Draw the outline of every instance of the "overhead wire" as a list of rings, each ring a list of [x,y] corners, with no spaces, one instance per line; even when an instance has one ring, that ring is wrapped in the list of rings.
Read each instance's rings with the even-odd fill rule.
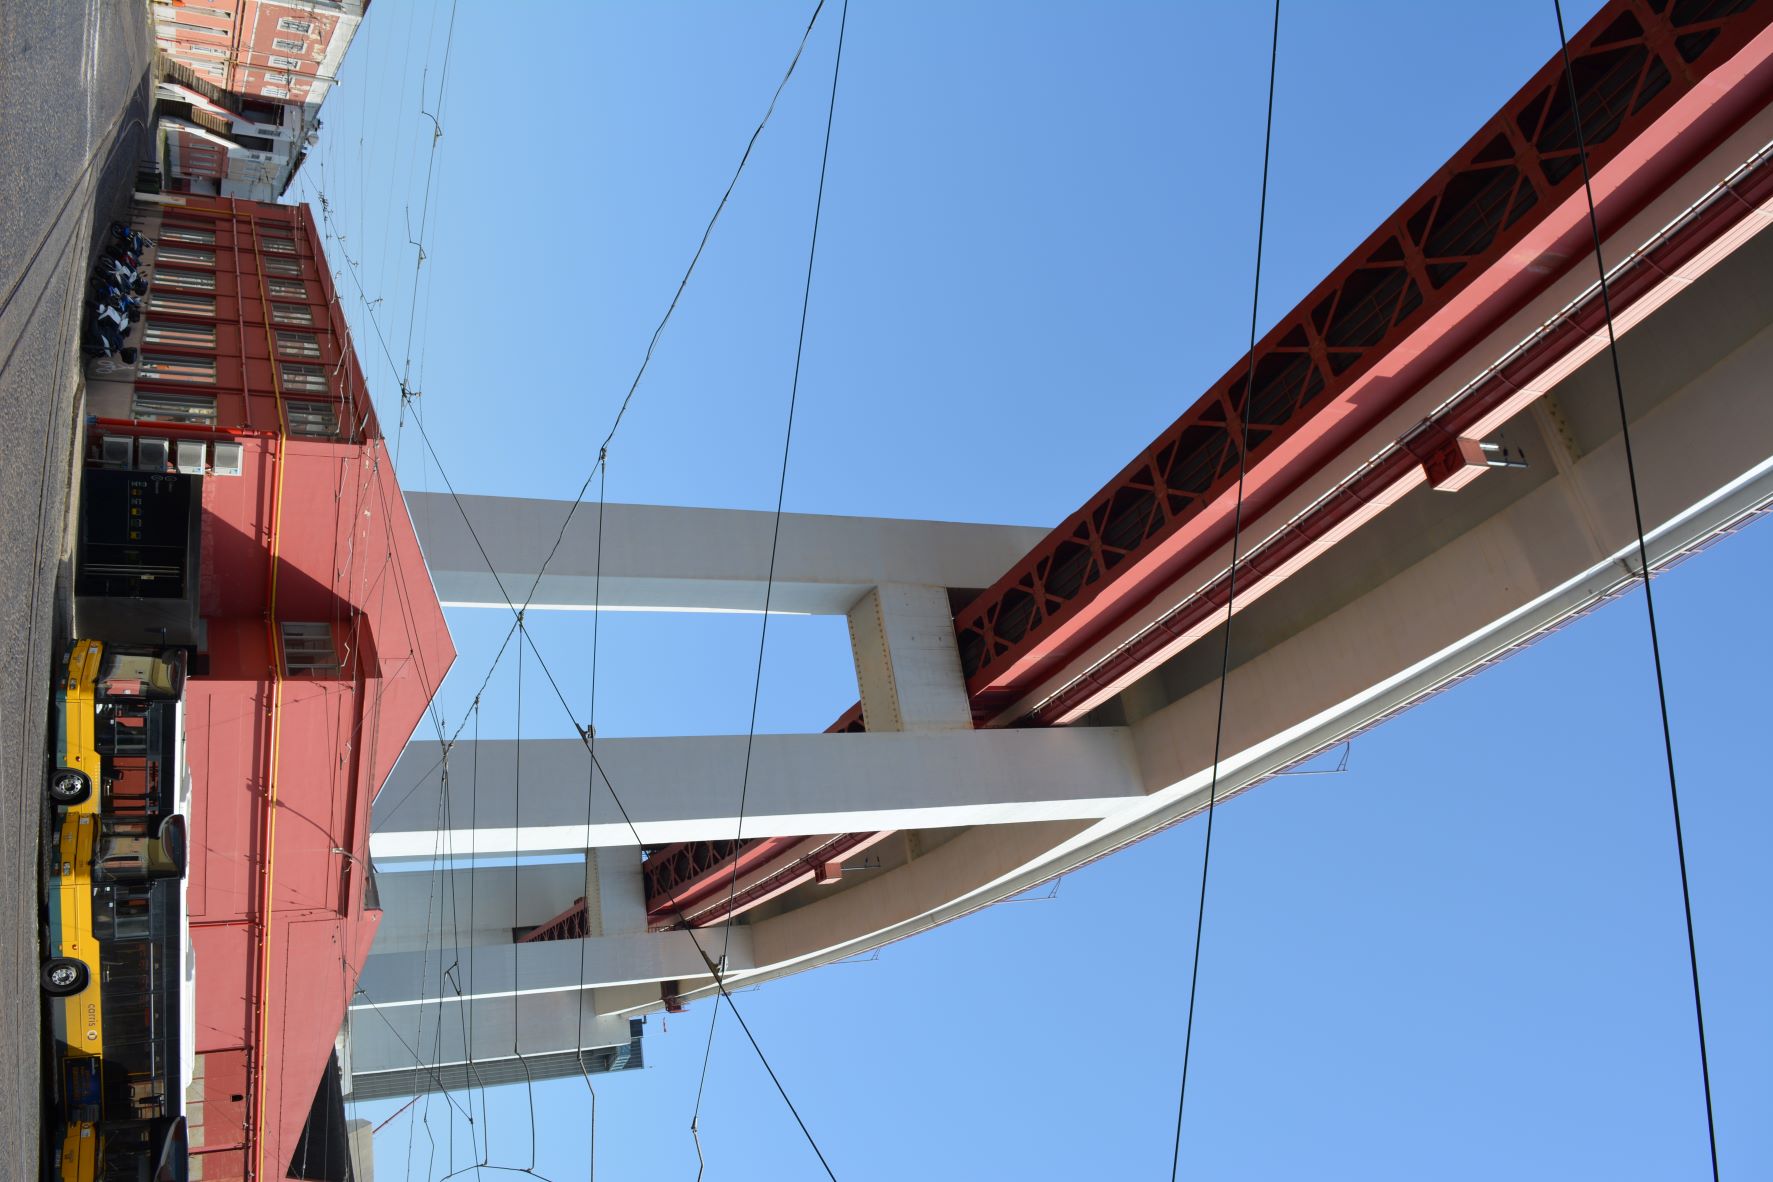
[[[542,578],[557,553],[603,459],[623,420],[654,355],[657,345],[674,314],[693,274],[764,130],[776,109],[780,96],[793,75],[826,1],[817,0],[796,49],[763,114],[751,134],[730,180],[706,225],[699,241],[667,307],[652,335],[629,387],[599,447],[599,459],[587,475],[563,519],[555,540],[537,571],[523,604],[526,609],[531,603]]]
[[[843,0],[831,79],[815,203],[806,264],[796,346],[785,425],[753,685],[734,838],[735,849],[742,842],[772,602],[774,582],[799,387],[829,159],[829,151],[847,22],[848,0]],[[698,1180],[705,1168],[699,1136],[699,1122],[719,1012],[718,1004],[711,1013],[690,1128],[698,1157]],[[732,909],[738,889],[740,858],[733,858],[722,941],[721,967],[727,964],[733,927]]]
[[[526,645],[530,648],[570,718],[573,714],[545,658],[524,625],[523,617],[552,559],[558,551],[573,518],[584,499],[592,480],[606,462],[608,446],[615,436],[630,406],[665,330],[675,311],[691,277],[711,238],[713,230],[728,203],[760,137],[774,112],[781,94],[794,74],[823,6],[823,0],[818,1],[786,70],[777,86],[764,113],[752,133],[730,180],[704,230],[698,244],[665,312],[654,331],[636,373],[600,447],[599,460],[580,488],[563,521],[554,543],[538,569],[521,607],[514,601],[480,539],[424,425],[422,417],[415,414],[414,422],[432,462],[436,464],[447,490],[488,570],[492,575],[507,606],[513,613],[513,622],[500,649],[501,656],[512,635],[520,636],[519,651]],[[725,986],[723,972],[710,957],[693,930],[688,928],[681,909],[677,908],[680,920],[684,920],[686,928],[699,954],[712,973],[720,996],[725,999],[775,1086],[828,1175],[834,1178],[829,1165],[774,1069]],[[402,406],[411,396],[406,384],[407,371],[395,362],[392,350],[374,313],[356,263],[347,253],[345,257],[359,295],[365,307],[390,370],[402,384]],[[601,777],[639,846],[639,834],[600,761],[593,755],[591,760],[594,776]],[[447,740],[442,738],[442,727],[438,726],[441,749],[439,763],[460,736],[465,720]],[[322,206],[330,236],[337,237],[332,231],[330,208],[322,191]],[[534,1117],[532,1102],[531,1120],[532,1152],[532,1168],[512,1170],[518,1172],[533,1173]],[[428,772],[415,780],[407,795],[429,779]],[[424,260],[422,243],[415,243],[421,254],[415,264],[415,273]],[[580,736],[590,746],[589,727]],[[490,668],[482,685],[483,691],[493,672]],[[488,1164],[483,1168],[496,1169],[513,1169]],[[483,1135],[490,1140],[490,1129],[483,1127]],[[493,668],[497,667],[500,657],[495,655]],[[433,151],[436,141],[438,131],[433,138]],[[395,808],[405,800],[395,802]],[[822,164],[821,191],[823,182],[823,168]]]
[[[1564,76],[1575,131],[1589,225],[1597,269],[1635,530],[1635,539],[1644,592],[1647,624],[1654,672],[1678,866],[1707,1131],[1710,1171],[1714,1182],[1720,1179],[1717,1134],[1688,867],[1680,807],[1676,766],[1665,679],[1637,470],[1610,298],[1610,288],[1596,209],[1582,114],[1560,1],[1553,0]]]
[[[784,1103],[830,1178],[835,1182],[835,1176],[799,1111],[742,1014],[725,983],[725,968],[716,962],[690,925],[677,896],[673,893],[670,903],[691,942],[711,977],[720,999],[725,1000]],[[593,753],[589,758],[596,775],[610,792],[611,799],[637,847],[645,847],[637,827],[601,760]],[[557,696],[571,718],[571,711],[558,685],[549,675]],[[526,631],[524,637],[540,661],[541,655]],[[590,752],[589,735],[580,739]]]
[[[607,493],[607,456],[600,456],[598,501],[593,581],[592,626],[589,681],[589,701],[585,725],[580,734],[588,749],[585,812],[585,847],[592,851],[591,830],[595,792],[595,764],[597,681],[599,659],[601,606],[601,564],[604,535],[604,515]],[[596,1151],[597,1093],[584,1062],[584,1012],[583,995],[586,988],[588,940],[582,938],[579,943],[578,983],[581,1002],[577,1009],[577,1029],[575,1037],[575,1058],[590,1101],[587,1182],[595,1181]],[[589,881],[585,905],[586,937],[590,936]]]
[[[1223,748],[1230,657],[1248,458],[1248,413],[1255,385],[1257,333],[1277,66],[1280,0],[1274,0],[1262,167],[1249,334],[1248,368],[1244,383],[1242,407],[1238,409],[1240,440],[1229,579],[1219,675],[1212,765],[1209,779],[1198,899],[1170,1177],[1175,1182],[1179,1171],[1182,1131],[1194,1031],[1217,792]]]

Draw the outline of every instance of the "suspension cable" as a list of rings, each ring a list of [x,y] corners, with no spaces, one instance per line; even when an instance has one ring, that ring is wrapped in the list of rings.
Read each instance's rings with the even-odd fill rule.
[[[581,737],[588,750],[585,814],[585,844],[588,851],[592,850],[591,833],[595,787],[596,696],[601,614],[601,566],[607,493],[607,454],[599,456],[599,481],[593,583],[592,627],[587,718]],[[595,1182],[597,1093],[583,1059],[584,991],[586,987],[587,952],[590,934],[589,882],[587,892],[582,913],[586,928],[579,941],[579,989],[580,1003],[577,1009],[578,1029],[575,1041],[575,1051],[582,1080],[590,1099],[590,1122],[588,1136],[588,1165],[587,1182]]]
[[[1231,555],[1220,668],[1212,766],[1210,774],[1199,891],[1173,1149],[1171,1179],[1175,1182],[1179,1168],[1182,1126],[1191,1057],[1214,822],[1225,723],[1227,691],[1248,453],[1248,413],[1254,389],[1261,274],[1278,52],[1280,0],[1274,0],[1266,118],[1249,335],[1249,361],[1242,406],[1238,411],[1240,440]]]
[[[1597,265],[1632,508],[1658,702],[1682,898],[1696,1032],[1698,1044],[1712,1179],[1720,1179],[1716,1128],[1688,869],[1679,801],[1677,775],[1665,681],[1652,588],[1652,577],[1629,421],[1610,299],[1610,289],[1596,210],[1579,98],[1577,93],[1560,0],[1553,0],[1560,42],[1560,51],[1577,141],[1595,260]]]
[[[803,295],[783,443],[762,614],[734,840],[735,850],[742,842],[766,648],[793,430],[804,351],[817,247],[828,168],[829,152],[847,22],[848,0],[843,0],[831,81],[816,198],[803,285]],[[699,1160],[701,1153],[697,1132],[719,1009],[717,1004],[711,1014],[691,1125]],[[736,898],[741,860],[735,855],[730,878],[720,961],[723,971],[729,954],[733,923],[732,907]]]
[[[667,308],[651,336],[641,362],[600,446],[600,459],[585,479],[563,519],[555,541],[537,571],[523,604],[526,609],[533,600],[544,574],[564,541],[568,529],[589,490],[591,482],[622,422],[667,327],[751,156],[754,148],[775,110],[780,97],[795,71],[822,10],[825,0],[817,0],[798,45],[761,118],[752,133],[730,180],[707,224]]]

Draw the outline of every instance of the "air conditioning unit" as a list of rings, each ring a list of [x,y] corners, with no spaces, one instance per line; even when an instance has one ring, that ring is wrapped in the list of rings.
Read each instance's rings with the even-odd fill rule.
[[[213,446],[212,473],[217,476],[230,476],[237,477],[242,474],[243,445],[236,441],[217,441]]]
[[[206,459],[207,445],[205,441],[181,440],[177,442],[177,468],[180,473],[192,475],[203,475],[206,469]]]
[[[101,461],[105,466],[127,468],[133,464],[135,441],[133,437],[123,436],[103,436],[101,440]]]
[[[165,472],[169,465],[170,448],[167,439],[154,437],[144,437],[139,440],[137,452],[137,465],[140,469],[155,472]]]

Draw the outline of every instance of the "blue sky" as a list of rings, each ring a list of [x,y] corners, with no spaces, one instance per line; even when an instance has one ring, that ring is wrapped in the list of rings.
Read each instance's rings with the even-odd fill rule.
[[[1678,891],[1641,596],[1629,596],[1355,742],[1345,773],[1277,778],[1218,815],[1184,1153],[1186,1176],[1216,1179],[1669,1178],[1702,1174],[1706,1154]],[[850,14],[787,492],[789,510],[1045,524],[1074,509],[1239,357],[1246,341],[1268,43],[1266,6],[857,3]],[[695,242],[802,30],[812,5],[461,5],[442,108],[437,106],[448,6],[378,0],[324,113],[326,127],[293,197],[327,200],[398,356],[403,356],[431,126],[420,107],[442,114],[411,357],[428,429],[460,491],[570,498],[578,488]],[[1202,827],[1190,823],[1064,879],[1054,899],[1005,904],[884,951],[739,995],[740,1006],[841,1179],[1164,1176],[1173,1127]],[[1499,0],[1484,6],[1292,3],[1283,17],[1262,308],[1264,326],[1289,308],[1557,50],[1550,3]],[[1773,575],[1773,525],[1757,525],[1658,581],[1726,1174],[1773,1173],[1773,960],[1766,940],[1768,772],[1759,750],[1773,637],[1756,605]],[[765,508],[773,504],[837,10],[827,9],[609,453],[611,500]],[[749,708],[757,619],[618,615],[602,622],[596,725],[604,735],[743,732]],[[709,1006],[648,1025],[647,1070],[599,1080],[597,1168],[604,1177],[694,1177],[689,1125]],[[729,1015],[721,1019],[701,1122],[711,1178],[815,1177],[818,1168]],[[842,620],[788,618],[771,624],[759,729],[819,730],[856,698]],[[555,1180],[587,1174],[586,1096],[572,1079],[536,1086],[537,1171]],[[439,1100],[395,1119],[377,1141],[382,1178],[437,1177],[469,1161],[465,1124],[449,1167]],[[408,488],[442,488],[398,408],[363,307],[350,300],[358,341]],[[438,701],[453,729],[490,662],[508,618],[455,612],[459,660]],[[532,623],[581,718],[588,707],[590,617],[560,612]],[[492,1097],[491,1162],[529,1165],[531,1103],[520,1086]],[[482,735],[517,733],[509,662],[488,692]],[[521,733],[570,735],[559,707],[529,682]],[[1565,6],[1575,28],[1593,2]]]

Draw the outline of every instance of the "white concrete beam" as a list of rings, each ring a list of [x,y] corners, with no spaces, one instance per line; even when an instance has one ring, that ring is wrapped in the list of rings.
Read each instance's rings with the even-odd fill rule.
[[[592,1049],[629,1042],[628,1017],[597,1013],[592,990],[465,1001],[452,997],[430,998],[423,1007],[369,1006],[360,997],[349,1013],[352,1070],[359,1075],[410,1069],[415,1065],[414,1049],[421,1049],[426,1067],[465,1062],[492,1063],[518,1053],[529,1056],[582,1048]]]
[[[618,504],[603,506],[603,543],[599,557],[597,505],[580,505],[532,600],[537,608],[742,612],[762,611],[775,515],[769,512]],[[844,614],[873,586],[893,582],[964,588],[986,588],[1046,535],[1045,528],[797,514],[782,517],[771,602],[772,611],[795,614]],[[407,502],[440,598],[446,606],[506,606],[507,598],[521,605],[569,515],[570,502],[477,496],[461,497],[462,509],[445,494],[407,493]],[[499,574],[495,579],[464,521],[464,511]]]
[[[522,740],[522,792],[514,791],[519,741],[489,740],[452,748],[452,766],[478,765],[477,777],[450,776],[450,830],[438,834],[438,743],[410,743],[378,798],[370,849],[377,860],[566,851],[605,846],[644,844],[731,838],[738,830],[745,736],[600,739],[596,754],[603,771],[587,811],[588,755],[577,740]],[[1051,730],[758,736],[753,748],[742,830],[745,837],[1099,818],[1139,804],[1144,794],[1126,729],[1077,727]],[[612,783],[627,817],[609,792]]]
[[[436,1004],[439,998],[488,999],[582,991],[586,989],[711,977],[694,940],[687,930],[534,942],[476,946],[458,951],[452,946],[413,952],[371,953],[361,974],[362,1002],[391,1013],[405,1007]],[[726,947],[729,971],[745,971],[753,965],[750,931],[735,926],[728,942],[723,928],[708,928],[695,933],[703,949],[716,958]]]

